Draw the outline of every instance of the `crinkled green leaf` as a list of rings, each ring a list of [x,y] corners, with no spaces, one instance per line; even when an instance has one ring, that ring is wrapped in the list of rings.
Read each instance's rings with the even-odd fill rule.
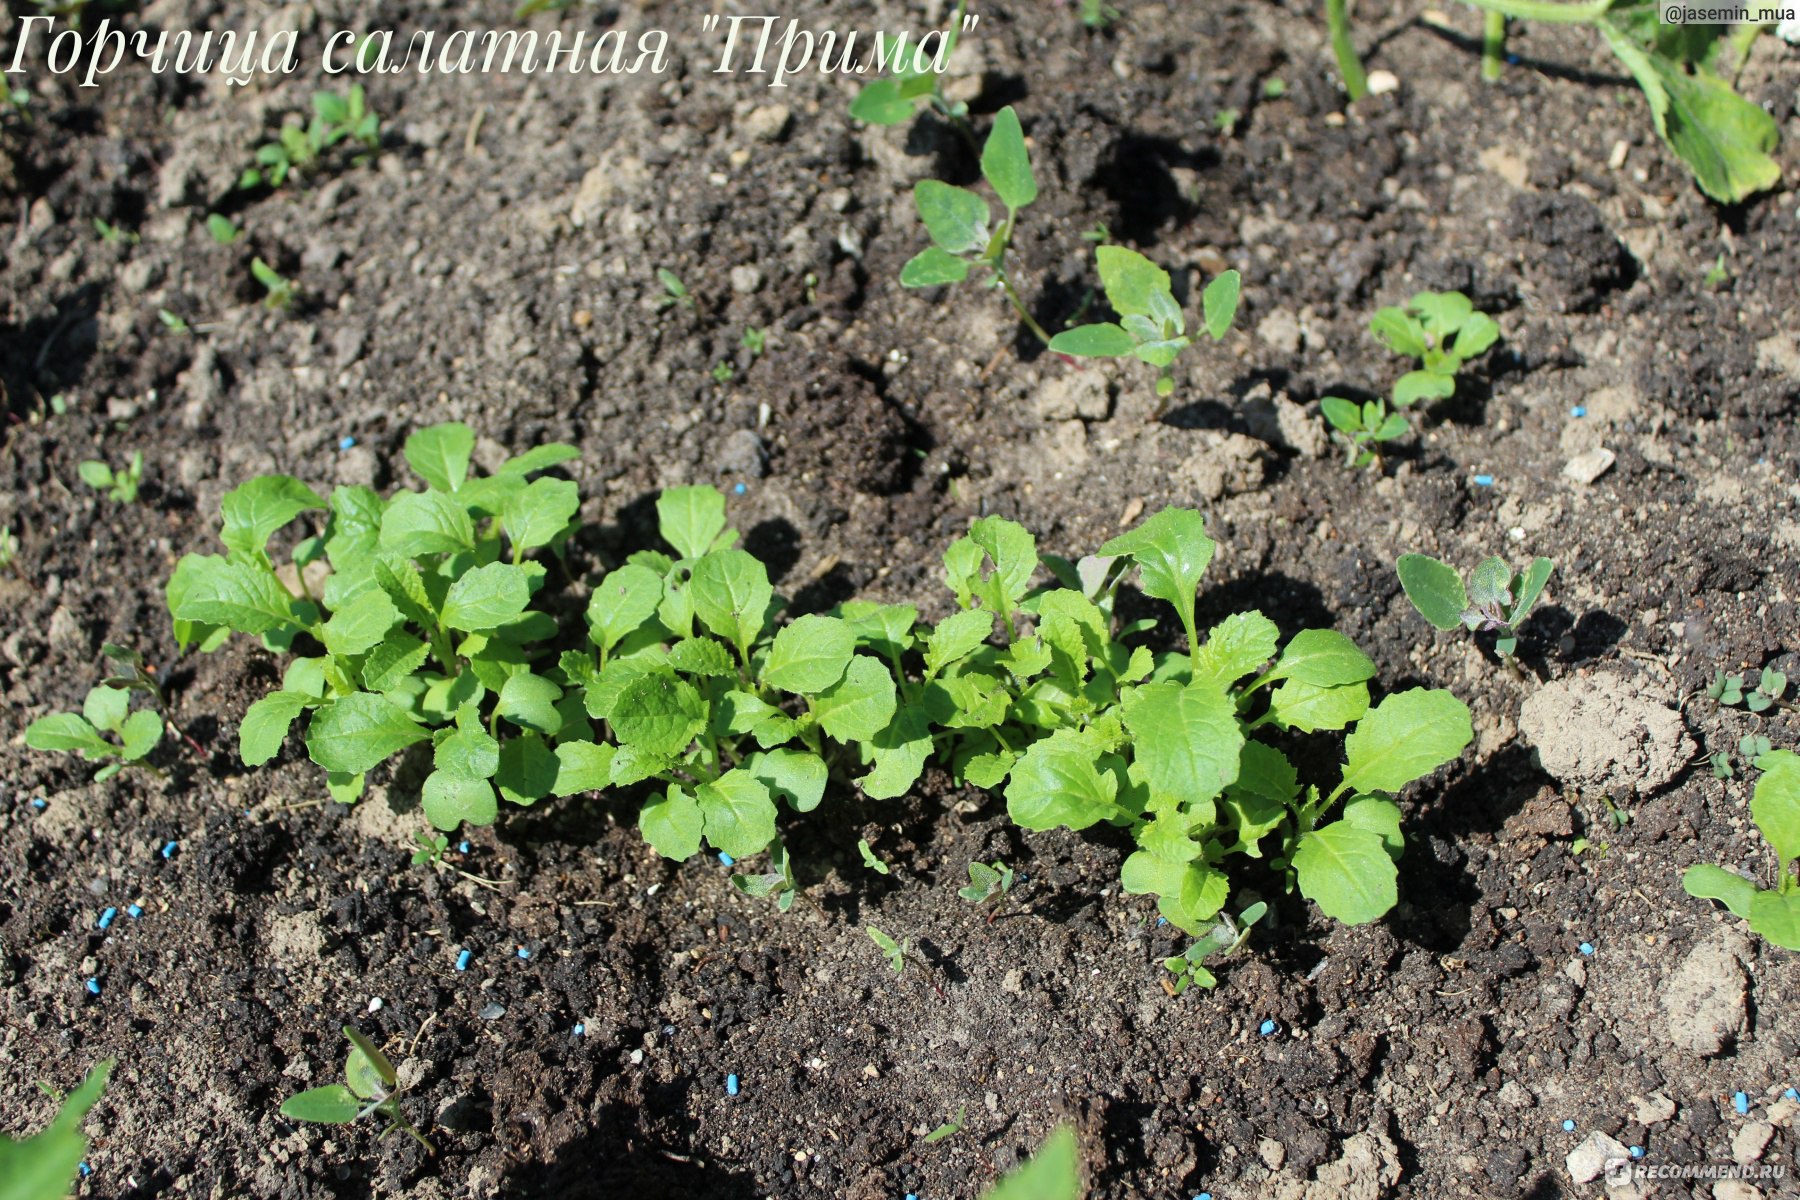
[[[252,554],[264,552],[270,537],[303,512],[325,508],[326,502],[315,491],[295,478],[284,475],[269,475],[252,479],[227,493],[221,503],[222,524],[221,539],[231,549]]]
[[[813,707],[821,728],[832,737],[845,742],[869,741],[879,735],[892,719],[896,711],[897,697],[894,679],[888,668],[877,660],[865,655],[854,655],[842,680],[813,699]]]
[[[452,553],[473,548],[475,543],[474,529],[467,508],[444,492],[434,490],[422,493],[402,492],[392,497],[382,516],[380,543],[383,551],[406,558]]]
[[[586,614],[593,643],[608,651],[654,616],[663,597],[663,578],[654,571],[642,565],[628,564],[609,573],[595,589],[590,597]]]
[[[1336,687],[1369,680],[1375,675],[1375,664],[1352,640],[1336,630],[1302,630],[1291,639],[1270,672],[1272,678],[1294,680],[1323,687]]]
[[[578,741],[563,741],[556,746],[557,772],[553,788],[554,795],[563,796],[602,790],[609,786],[612,765],[616,752],[615,748],[609,745]]]
[[[429,734],[392,701],[372,693],[361,692],[324,702],[316,711],[307,730],[306,742],[311,759],[326,770],[347,775],[362,774],[406,747],[428,738]]]
[[[1385,846],[1382,835],[1341,820],[1304,834],[1292,860],[1301,893],[1315,902],[1326,915],[1347,924],[1362,924],[1376,919],[1392,909],[1397,900],[1397,869]]]
[[[408,437],[403,448],[404,457],[420,478],[437,491],[447,493],[457,491],[466,478],[475,443],[475,435],[470,427],[460,421],[435,425],[416,431]]]
[[[442,607],[441,622],[448,628],[469,631],[490,630],[517,619],[529,604],[531,574],[521,567],[506,563],[496,562],[466,570],[448,589]]]
[[[1096,252],[1098,268],[1109,304],[1121,315],[1152,316],[1156,296],[1171,296],[1171,280],[1167,272],[1136,251],[1116,245],[1101,245]]]
[[[905,794],[919,778],[932,750],[932,739],[926,715],[916,706],[909,705],[899,709],[887,727],[868,743],[874,759],[874,768],[857,782],[870,799],[890,799]]]
[[[1416,688],[1387,697],[1364,717],[1345,741],[1347,760],[1342,782],[1351,793],[1379,791],[1396,793],[1413,781],[1458,757],[1473,737],[1470,713],[1466,705],[1447,691]]]
[[[477,826],[492,825],[497,818],[498,803],[493,785],[487,778],[468,778],[437,770],[427,777],[421,789],[421,804],[426,817],[436,828],[446,831],[454,830],[464,823]]]
[[[775,637],[762,668],[762,679],[765,684],[787,692],[810,695],[825,691],[842,679],[855,650],[855,635],[849,623],[835,617],[806,614],[780,630]]]
[[[559,763],[556,756],[539,734],[527,731],[502,743],[499,767],[494,778],[502,798],[510,803],[527,807],[553,794],[559,772]]]
[[[579,485],[565,480],[539,478],[505,500],[501,514],[503,529],[515,548],[523,550],[547,545],[567,528],[580,506]]]
[[[172,614],[176,619],[229,628],[238,632],[255,635],[267,633],[298,622],[294,599],[270,572],[247,561],[231,561],[215,556],[186,555],[179,563],[166,589]]]
[[[752,644],[762,630],[773,593],[764,564],[746,551],[730,548],[708,553],[695,563],[687,592],[692,601],[695,613],[713,633],[743,646]]]
[[[660,494],[656,503],[661,536],[685,559],[698,559],[712,549],[726,525],[725,498],[717,489],[709,486],[693,486],[666,489]]]
[[[1072,730],[1062,730],[1033,744],[1012,768],[1005,792],[1009,814],[1015,823],[1027,829],[1044,830],[1063,825],[1078,831],[1116,814],[1117,777],[1097,768],[1092,744]]]
[[[1369,708],[1370,698],[1366,683],[1359,683],[1338,687],[1325,687],[1296,680],[1287,680],[1270,694],[1270,708],[1276,722],[1285,728],[1309,732],[1341,729],[1362,718]]]
[[[996,615],[985,610],[971,609],[953,614],[938,624],[927,637],[924,659],[927,673],[933,675],[966,657],[984,644],[993,631]]]
[[[614,731],[620,742],[631,744],[651,753],[667,757],[682,753],[704,727],[707,706],[692,684],[661,671],[636,675],[621,691],[611,714]]]
[[[1244,740],[1233,702],[1218,684],[1203,680],[1185,686],[1174,682],[1153,683],[1132,690],[1124,697],[1123,719],[1134,740],[1136,764],[1153,790],[1191,802],[1215,798],[1236,778]]]
[[[1220,687],[1225,687],[1255,670],[1275,655],[1280,633],[1273,622],[1258,611],[1231,615],[1211,629],[1197,656],[1195,681],[1207,680]]]
[[[776,808],[767,785],[742,767],[727,772],[716,781],[699,786],[693,794],[704,818],[706,841],[736,858],[746,858],[765,850],[776,836]]]
[[[500,743],[479,727],[456,729],[437,744],[434,753],[434,764],[438,772],[454,778],[469,780],[483,780],[493,778],[499,767]]]
[[[128,761],[139,761],[151,752],[161,740],[164,729],[163,717],[155,711],[144,709],[133,713],[126,719],[120,730],[123,747],[122,757]]]
[[[399,610],[383,590],[373,589],[359,593],[320,627],[321,639],[331,654],[343,657],[360,655],[378,646],[401,619]]]
[[[1146,594],[1173,604],[1190,624],[1198,584],[1217,546],[1205,533],[1203,518],[1195,511],[1170,507],[1162,509],[1135,529],[1104,544],[1099,552],[1106,556],[1130,555],[1139,565],[1142,587]]]
[[[364,687],[371,692],[387,692],[423,665],[429,653],[429,647],[423,640],[403,632],[389,634],[379,645],[370,650],[363,664],[362,674]]]
[[[670,667],[682,673],[712,678],[728,678],[736,676],[737,668],[729,652],[723,644],[710,638],[701,637],[684,639],[670,647],[667,660]]]

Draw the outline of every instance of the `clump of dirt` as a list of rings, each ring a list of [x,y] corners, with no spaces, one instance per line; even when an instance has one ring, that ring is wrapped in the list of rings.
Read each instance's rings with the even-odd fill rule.
[[[1619,795],[1652,794],[1669,784],[1692,757],[1695,748],[1679,714],[1647,692],[1647,684],[1608,671],[1554,682],[1525,698],[1518,725],[1533,746],[1540,766],[1567,787]]]

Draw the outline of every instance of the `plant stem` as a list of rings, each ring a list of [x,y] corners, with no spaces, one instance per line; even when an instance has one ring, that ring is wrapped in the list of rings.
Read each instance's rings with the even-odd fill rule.
[[[1489,11],[1485,13],[1484,26],[1483,56],[1481,74],[1485,82],[1496,82],[1501,78],[1504,61],[1507,17],[1498,11]]]
[[[1326,0],[1326,12],[1330,38],[1341,76],[1350,99],[1354,102],[1366,95],[1368,88],[1366,75],[1356,51],[1351,35],[1346,6],[1347,0]]]
[[[1023,303],[1022,299],[1003,268],[996,268],[997,277],[1009,302],[1019,317],[1038,340],[1047,348],[1051,343],[1052,337],[1031,314]]]

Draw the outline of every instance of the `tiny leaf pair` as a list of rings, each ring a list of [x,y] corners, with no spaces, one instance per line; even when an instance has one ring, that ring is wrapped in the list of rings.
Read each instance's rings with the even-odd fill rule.
[[[1469,575],[1467,585],[1455,568],[1428,555],[1413,553],[1397,559],[1396,569],[1405,593],[1415,609],[1440,631],[1462,627],[1474,631],[1500,633],[1495,649],[1509,660],[1516,651],[1519,626],[1541,596],[1555,567],[1551,560],[1541,557],[1534,559],[1524,572],[1517,574],[1498,555],[1483,559]]]
[[[1058,334],[1050,341],[1051,350],[1079,357],[1134,357],[1160,370],[1155,389],[1160,398],[1173,393],[1172,363],[1192,342],[1181,307],[1174,297],[1170,274],[1134,250],[1103,244],[1095,253],[1108,303],[1120,317],[1120,321],[1082,325]],[[1214,341],[1224,338],[1235,318],[1241,291],[1241,278],[1236,270],[1227,270],[1209,282],[1202,295],[1203,328]]]

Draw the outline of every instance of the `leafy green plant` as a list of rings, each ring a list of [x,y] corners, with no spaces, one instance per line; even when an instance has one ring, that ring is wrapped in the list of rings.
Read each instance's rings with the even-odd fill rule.
[[[1395,564],[1404,592],[1415,609],[1439,631],[1462,627],[1472,631],[1497,633],[1496,651],[1510,660],[1517,650],[1518,627],[1542,594],[1555,567],[1551,559],[1536,557],[1523,573],[1515,574],[1505,560],[1495,555],[1481,561],[1468,576],[1467,586],[1456,569],[1430,556],[1416,553],[1404,555]]]
[[[217,245],[228,246],[236,243],[244,237],[244,230],[228,217],[218,213],[211,213],[206,220],[206,227],[210,236]]]
[[[1107,301],[1121,318],[1117,323],[1094,323],[1062,331],[1048,342],[1052,350],[1078,357],[1134,357],[1159,369],[1155,393],[1167,398],[1175,388],[1171,365],[1192,341],[1186,330],[1186,318],[1173,294],[1170,274],[1140,254],[1124,247],[1101,245],[1095,253]],[[1203,329],[1215,341],[1224,337],[1235,319],[1241,288],[1239,272],[1229,269],[1210,281],[1202,295]]]
[[[803,895],[797,888],[790,857],[778,838],[769,845],[769,870],[759,874],[735,874],[731,877],[733,886],[745,894],[757,898],[774,897],[779,911],[786,913],[791,909],[797,898]]]
[[[678,306],[691,310],[695,309],[695,303],[687,288],[676,274],[667,268],[658,267],[656,271],[656,276],[664,291],[657,304],[658,310]]]
[[[740,340],[740,346],[744,349],[754,358],[759,358],[765,353],[767,336],[767,328],[746,327]]]
[[[1021,320],[1047,347],[1053,338],[1029,312],[1007,272],[1006,261],[1019,213],[1037,199],[1038,191],[1020,121],[1011,105],[998,112],[980,155],[980,171],[1006,209],[1004,220],[990,230],[992,214],[988,202],[975,192],[929,178],[914,185],[915,207],[932,243],[904,266],[899,280],[904,287],[919,288],[961,283],[974,274],[989,273]]]
[[[736,367],[728,361],[720,360],[711,371],[711,375],[716,384],[723,386],[730,384],[736,378]]]
[[[1742,674],[1728,675],[1721,669],[1706,690],[1707,695],[1724,707],[1744,706],[1751,713],[1760,714],[1781,703],[1789,681],[1784,673],[1765,667],[1758,674],[1758,680],[1755,686],[1746,691],[1745,678]]]
[[[858,848],[864,866],[880,875],[889,875],[891,871],[889,865],[876,854],[867,839],[859,839]]]
[[[449,839],[440,833],[426,833],[421,831],[414,834],[415,842],[419,848],[410,855],[410,863],[415,866],[429,865],[436,866],[442,862],[449,849]]]
[[[968,863],[969,885],[959,889],[958,896],[966,902],[976,906],[996,901],[1008,893],[1016,880],[1014,871],[998,859],[991,865],[975,861]]]
[[[255,165],[241,173],[238,188],[281,187],[293,173],[303,174],[315,168],[329,150],[347,141],[356,143],[365,151],[353,160],[359,166],[380,147],[380,118],[368,104],[363,85],[355,84],[345,96],[321,90],[312,96],[313,118],[304,125],[283,125],[276,141],[265,143],[255,151]]]
[[[281,1114],[294,1120],[323,1124],[349,1124],[369,1115],[377,1115],[389,1122],[379,1137],[383,1140],[396,1131],[407,1133],[429,1153],[435,1154],[435,1147],[403,1114],[399,1105],[402,1091],[394,1066],[373,1043],[353,1027],[345,1025],[342,1032],[352,1045],[345,1063],[345,1083],[313,1088],[290,1097],[280,1105]]]
[[[1403,413],[1390,411],[1385,401],[1379,398],[1359,404],[1339,397],[1329,396],[1320,400],[1322,411],[1336,438],[1346,445],[1348,452],[1346,465],[1353,468],[1371,467],[1379,469],[1381,461],[1380,445],[1404,436],[1412,427]]]
[[[1753,764],[1758,758],[1771,752],[1773,743],[1766,736],[1756,735],[1745,735],[1737,742],[1737,757],[1744,764]],[[1715,779],[1726,780],[1733,778],[1736,772],[1731,751],[1721,750],[1712,754],[1709,759]]]
[[[265,289],[264,306],[273,311],[283,311],[291,307],[298,294],[299,287],[260,257],[252,259],[251,269],[254,279]]]
[[[869,925],[865,928],[867,933],[888,960],[890,970],[897,976],[903,975],[906,958],[911,949],[911,939],[896,940],[873,925]]]
[[[134,452],[126,466],[116,469],[99,460],[85,460],[78,465],[78,475],[89,487],[106,494],[109,499],[118,503],[130,504],[137,500],[143,476],[144,459],[142,452]]]
[[[1122,17],[1120,10],[1106,0],[1080,0],[1080,18],[1083,25],[1089,28],[1103,30]]]
[[[107,1059],[96,1065],[80,1086],[64,1101],[52,1123],[38,1134],[19,1140],[0,1134],[0,1200],[61,1200],[70,1193],[89,1143],[81,1128],[82,1121],[100,1097],[116,1060]]]
[[[8,527],[0,526],[0,570],[12,568],[16,562],[20,547],[17,535]]]
[[[1004,1177],[983,1194],[983,1200],[1080,1200],[1084,1195],[1079,1148],[1073,1128],[1064,1124],[1058,1127],[1028,1161]]]
[[[933,1144],[946,1139],[961,1131],[966,1126],[967,1114],[966,1105],[961,1105],[953,1118],[936,1126],[922,1139],[922,1144]]]
[[[1221,914],[1217,922],[1180,955],[1164,959],[1164,966],[1175,978],[1168,985],[1170,992],[1178,996],[1191,986],[1212,989],[1218,980],[1206,964],[1208,959],[1230,957],[1247,941],[1253,925],[1267,913],[1266,903],[1256,902],[1244,910],[1235,921],[1227,914]]]
[[[96,217],[93,221],[93,227],[104,243],[111,245],[137,245],[141,239],[137,233],[127,230]]]
[[[929,108],[950,123],[971,146],[974,140],[966,103],[948,100],[939,74],[925,67],[916,47],[909,50],[902,41],[893,47],[885,34],[878,34],[878,58],[893,52],[892,76],[866,84],[852,101],[848,112],[854,119],[878,126],[898,125],[910,120],[922,109]],[[947,62],[954,52],[962,30],[969,0],[960,0],[945,32],[943,59]]]
[[[61,713],[43,717],[28,726],[25,733],[26,746],[39,751],[76,753],[84,759],[107,764],[95,776],[96,783],[109,779],[128,766],[141,766],[157,774],[162,773],[144,761],[161,742],[165,721],[157,711],[130,708],[131,689],[103,684],[89,690],[81,713]]]
[[[1670,25],[1661,21],[1656,0],[1465,0],[1484,14],[1482,77],[1491,81],[1501,77],[1507,20],[1520,20],[1584,26],[1596,29],[1644,93],[1658,137],[1685,163],[1703,193],[1720,203],[1735,204],[1778,184],[1781,168],[1771,156],[1779,136],[1775,117],[1735,92],[1730,81],[1762,27],[1746,23],[1735,36],[1722,24]],[[1367,93],[1367,82],[1350,37],[1345,0],[1325,0],[1332,45],[1352,101]]]
[[[531,606],[546,570],[526,554],[558,548],[571,532],[580,497],[575,483],[533,475],[578,456],[574,447],[552,444],[526,451],[483,478],[469,473],[476,436],[467,425],[452,423],[420,429],[405,441],[404,455],[426,490],[398,492],[386,500],[364,486],[338,487],[327,500],[298,480],[284,475],[259,476],[227,494],[221,504],[223,555],[186,555],[167,584],[167,600],[180,646],[214,650],[233,632],[259,637],[272,650],[293,652],[279,689],[250,705],[239,730],[240,751],[247,766],[274,759],[294,722],[306,715],[305,743],[335,799],[350,803],[362,794],[367,772],[414,744],[430,743],[434,767],[421,792],[425,816],[441,830],[494,821],[498,799],[521,805],[600,786],[605,778],[590,722],[539,644],[557,633],[555,620]],[[302,515],[328,509],[322,530],[300,539],[292,550],[293,574],[305,587],[285,583],[270,549],[271,538]]]
[[[1370,331],[1377,341],[1403,357],[1418,360],[1420,366],[1402,375],[1393,386],[1392,402],[1395,409],[1405,409],[1422,400],[1446,399],[1455,393],[1456,373],[1466,364],[1487,351],[1499,339],[1500,329],[1495,319],[1476,310],[1467,296],[1459,292],[1422,292],[1414,295],[1407,305],[1383,307],[1371,318]]]
[[[1302,630],[1283,647],[1276,624],[1255,611],[1226,618],[1202,641],[1195,619],[1197,585],[1216,548],[1197,513],[1170,507],[1077,564],[1050,562],[1059,587],[1029,588],[1040,560],[1029,532],[999,517],[982,518],[945,555],[947,579],[965,613],[940,624],[931,637],[943,644],[924,704],[934,723],[949,733],[948,755],[956,777],[985,788],[1003,787],[1010,816],[1025,829],[1086,828],[1104,821],[1127,828],[1139,846],[1121,869],[1126,893],[1156,895],[1163,916],[1191,934],[1205,930],[1229,898],[1228,859],[1264,857],[1328,915],[1353,924],[1376,919],[1395,904],[1401,813],[1388,795],[1456,757],[1473,736],[1467,708],[1447,693],[1415,688],[1370,707],[1374,664],[1344,636],[1331,630]],[[1136,568],[1144,592],[1173,606],[1189,643],[1185,656],[1125,644],[1149,623],[1120,626],[1113,616],[1114,593],[1127,568]],[[1284,752],[1291,735],[1350,728],[1336,787],[1305,786]],[[995,624],[1004,632],[1000,646],[985,644]],[[1283,734],[1280,745],[1260,738],[1264,731]],[[973,615],[969,629],[949,625]]]
[[[1793,870],[1795,858],[1800,857],[1800,755],[1785,749],[1766,752],[1754,761],[1762,773],[1752,792],[1751,816],[1777,860],[1776,887],[1764,890],[1751,880],[1711,864],[1689,866],[1683,877],[1683,887],[1691,896],[1722,901],[1733,914],[1747,921],[1752,930],[1778,946],[1800,951],[1800,887]]]

